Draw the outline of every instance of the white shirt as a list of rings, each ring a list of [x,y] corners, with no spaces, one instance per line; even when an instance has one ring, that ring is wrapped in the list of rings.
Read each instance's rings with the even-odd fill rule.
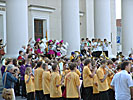
[[[99,51],[97,49],[97,47],[93,47],[93,46],[97,46],[97,42],[92,42],[91,47],[92,45],[93,52],[95,51]]]
[[[101,43],[98,43],[97,49],[98,51],[102,51],[103,46],[101,46]]]
[[[116,74],[113,79],[111,83],[111,86],[114,86],[115,92],[115,99],[118,100],[130,100],[131,99],[130,88],[131,87],[133,87],[133,81],[130,75],[131,74],[127,74],[129,73],[125,70],[122,70],[122,71]]]
[[[103,51],[108,51],[108,45],[105,44],[105,41],[103,44]],[[107,42],[107,44],[108,44],[108,43]]]

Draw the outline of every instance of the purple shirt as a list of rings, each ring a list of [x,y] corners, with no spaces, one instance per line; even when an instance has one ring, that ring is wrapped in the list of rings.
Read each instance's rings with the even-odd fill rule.
[[[24,80],[25,70],[26,67],[23,65],[20,66],[21,79],[22,80]]]
[[[5,71],[6,66],[2,65],[1,70],[1,71],[2,77]]]
[[[30,67],[32,68],[31,64],[27,64],[26,63],[25,68]]]

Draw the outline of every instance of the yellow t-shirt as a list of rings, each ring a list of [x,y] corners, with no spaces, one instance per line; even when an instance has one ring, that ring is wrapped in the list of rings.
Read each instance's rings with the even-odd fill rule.
[[[49,71],[44,71],[42,77],[42,83],[43,93],[46,94],[50,94],[50,76],[51,78],[50,73]]]
[[[79,98],[79,94],[77,90],[77,86],[80,86],[80,80],[78,75],[74,72],[70,72],[66,75],[65,79],[66,93],[66,97],[69,98]]]
[[[25,74],[25,78],[26,89],[27,93],[34,92],[35,92],[34,77],[32,75],[28,83],[26,83],[26,81],[30,78],[28,77],[30,76]]]
[[[109,89],[112,89],[111,84],[112,80],[114,75],[109,76],[107,77]],[[111,75],[111,72],[110,73]]]
[[[80,78],[81,74],[79,70],[77,68],[75,72],[77,72],[75,73],[79,75]],[[66,75],[70,72],[70,68],[69,70],[65,70],[65,75]]]
[[[80,78],[81,74],[80,71],[77,69],[76,68],[76,72],[79,76]]]
[[[42,75],[44,71],[42,68],[37,68],[34,72],[35,77],[34,81],[35,79],[35,90],[43,90],[42,85]]]
[[[99,93],[98,88],[98,86],[94,84],[97,83],[98,85],[98,81],[97,74],[95,74],[93,78],[93,94],[98,94]]]
[[[93,78],[89,77],[91,76],[88,76],[92,74],[89,68],[87,67],[89,66],[85,66],[83,70],[83,84],[85,88],[88,87],[92,87],[93,85]]]
[[[62,95],[61,86],[57,87],[56,85],[60,85],[61,83],[61,78],[58,72],[52,72],[51,76],[50,85],[50,97],[53,98],[58,98],[62,97]]]
[[[75,58],[72,56],[70,56],[70,61],[73,61],[71,60]]]
[[[97,71],[98,83],[98,88],[99,92],[106,91],[109,89],[107,78],[103,81],[105,82],[101,82],[100,79],[104,79],[104,69],[100,67],[99,67]]]

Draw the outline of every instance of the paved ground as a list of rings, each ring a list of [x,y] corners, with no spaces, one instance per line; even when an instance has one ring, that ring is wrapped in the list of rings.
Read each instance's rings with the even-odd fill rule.
[[[28,99],[23,99],[20,97],[16,97],[16,100],[26,100]],[[5,100],[3,99],[2,98],[1,93],[0,95],[0,100]]]

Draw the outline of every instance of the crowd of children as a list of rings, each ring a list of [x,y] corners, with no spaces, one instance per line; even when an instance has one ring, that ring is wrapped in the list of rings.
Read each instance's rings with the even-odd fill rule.
[[[121,70],[121,63],[125,62],[126,61],[130,62],[131,66],[132,66],[130,72],[128,72],[131,76],[132,78],[133,76],[132,74],[133,70],[133,54],[130,54],[130,55],[129,59],[125,59],[123,58],[119,59],[119,57],[117,58],[107,59],[107,55],[104,57],[97,57],[85,56],[84,51],[83,50],[90,50],[100,47],[93,46],[93,43],[89,42],[88,41],[87,48],[87,49],[85,47],[87,43],[84,43],[84,49],[80,50],[82,54],[78,53],[78,56],[75,51],[71,53],[71,57],[67,59],[65,55],[66,51],[62,56],[61,48],[68,48],[66,47],[68,46],[63,44],[63,40],[59,42],[54,41],[50,40],[48,42],[48,49],[47,47],[42,49],[41,46],[42,40],[39,39],[35,42],[31,40],[29,42],[26,49],[24,45],[20,51],[19,50],[19,55],[17,59],[6,58],[3,62],[1,69],[2,76],[7,70],[7,68],[9,64],[10,64],[14,65],[16,69],[15,72],[16,74],[17,72],[19,77],[17,82],[14,87],[15,95],[20,95],[27,98],[27,100],[78,100],[82,98],[84,99],[82,100],[115,100],[115,93],[113,89],[110,84],[115,74],[120,72]],[[90,48],[91,44],[93,48]],[[81,46],[83,45],[81,42]]]

